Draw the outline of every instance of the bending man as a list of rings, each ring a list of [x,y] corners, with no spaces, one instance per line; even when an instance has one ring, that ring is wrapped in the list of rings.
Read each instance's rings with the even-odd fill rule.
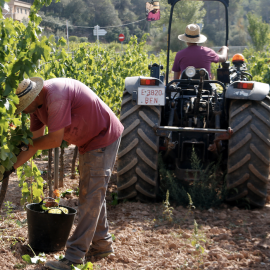
[[[115,161],[123,130],[122,124],[111,110],[94,92],[81,82],[72,79],[58,78],[45,81],[36,77],[21,82],[16,92],[20,100],[16,112],[29,113],[31,118],[30,129],[33,133],[33,146],[29,145],[28,151],[22,152],[18,155],[17,161],[14,165],[15,169],[23,164],[39,150],[49,149],[59,147],[63,139],[72,144],[78,146],[79,151],[80,177],[79,200],[79,219],[75,231],[68,241],[65,258],[59,261],[48,261],[45,266],[50,269],[57,270],[70,270],[72,265],[80,264],[85,256],[99,256],[103,257],[113,252],[111,236],[108,231],[105,196],[108,184]],[[44,135],[45,126],[48,126],[49,134]]]

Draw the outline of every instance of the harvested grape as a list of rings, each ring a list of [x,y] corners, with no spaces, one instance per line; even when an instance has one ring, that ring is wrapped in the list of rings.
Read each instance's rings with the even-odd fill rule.
[[[49,209],[48,213],[53,214],[60,214],[65,213],[63,214],[68,214],[68,209],[64,207],[58,207],[60,208],[56,207],[58,208],[53,208]]]
[[[52,214],[62,214],[62,211],[58,208],[54,208],[47,211],[49,212],[47,213]]]
[[[68,209],[64,207],[58,207],[66,214],[68,214]]]

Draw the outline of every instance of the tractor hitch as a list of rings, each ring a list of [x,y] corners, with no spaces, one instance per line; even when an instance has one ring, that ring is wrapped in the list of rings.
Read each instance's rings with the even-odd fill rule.
[[[187,132],[206,133],[213,133],[220,134],[218,137],[220,137],[220,135],[222,135],[221,138],[225,137],[224,138],[224,139],[220,139],[218,140],[227,140],[229,139],[225,139],[227,135],[228,138],[228,134],[232,134],[233,132],[233,131],[229,126],[228,130],[224,129],[219,129],[203,128],[199,128],[183,127],[165,126],[157,126],[157,125],[153,127],[153,128],[157,136],[166,137],[168,136],[169,132]],[[216,137],[215,141],[217,139]]]
[[[233,133],[233,131],[229,126],[228,129],[225,133],[221,133],[214,139],[214,143],[209,145],[208,150],[212,152],[218,152],[216,151],[220,152],[221,144],[220,146],[220,141],[223,140],[229,140],[231,137]]]

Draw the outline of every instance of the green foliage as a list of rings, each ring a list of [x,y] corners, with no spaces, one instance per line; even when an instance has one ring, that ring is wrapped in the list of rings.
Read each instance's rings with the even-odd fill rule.
[[[31,158],[30,162],[30,166],[26,163],[22,166],[17,169],[17,173],[19,180],[19,185],[22,189],[21,188],[22,195],[21,202],[22,206],[25,202],[31,203],[36,202],[36,203],[41,201],[41,197],[43,197],[43,179],[40,172],[35,164]],[[31,181],[27,181],[30,177]]]
[[[61,197],[64,198],[66,195],[71,194],[75,191],[71,189],[68,189],[66,190],[65,191],[61,193]]]
[[[40,59],[48,60],[51,49],[49,40],[45,37],[39,39],[37,36],[41,34],[41,30],[38,25],[41,19],[36,13],[42,6],[50,4],[51,0],[35,0],[31,7],[30,16],[30,20],[27,26],[20,23],[9,18],[0,20],[0,29],[1,33],[0,48],[0,76],[0,145],[1,149],[0,154],[0,159],[1,167],[9,171],[17,159],[16,157],[20,151],[17,146],[22,142],[26,144],[32,143],[31,139],[32,135],[26,125],[27,115],[15,115],[16,108],[16,104],[18,104],[19,100],[15,93],[17,87],[20,81],[28,77],[35,75],[38,65]]]
[[[38,257],[33,250],[30,245],[28,245],[33,253],[34,255],[34,257],[30,257],[30,255],[24,255],[23,254],[22,259],[29,264],[41,264],[39,263],[44,264],[42,263],[46,262],[46,257],[45,253],[39,253]]]
[[[79,40],[80,43],[88,42],[88,38],[86,37],[80,37]]]
[[[206,242],[205,237],[205,236],[200,233],[198,227],[198,225],[195,219],[194,221],[194,227],[191,239],[191,244],[195,249],[196,252],[195,255],[197,267],[200,267],[203,263],[203,254],[205,251],[204,247],[201,245],[202,241],[204,243]]]
[[[12,205],[10,201],[6,201],[4,204],[4,205],[6,209],[7,219],[11,218],[12,216],[13,218],[12,211]]]
[[[20,23],[9,18],[0,20],[0,29],[1,33],[0,48],[0,60],[1,64],[0,69],[0,140],[1,151],[0,153],[1,173],[5,170],[10,170],[17,160],[17,156],[20,150],[17,146],[22,142],[26,144],[32,144],[32,134],[28,129],[28,116],[23,114],[17,115],[15,113],[19,100],[15,93],[17,87],[20,81],[28,77],[34,76],[37,70],[40,59],[48,60],[51,50],[51,43],[46,37],[38,38],[41,30],[38,26],[41,18],[35,14],[41,7],[50,3],[50,1],[39,1],[35,0],[31,7],[30,20],[27,26]],[[39,201],[43,193],[43,180],[40,176],[40,173],[35,165],[32,168],[24,164],[24,167],[19,169],[17,173],[21,176],[20,185],[22,188],[23,197],[21,202],[23,203],[27,200],[28,202]],[[34,179],[30,186],[26,181],[26,177],[33,177]],[[25,172],[23,175],[23,168]]]
[[[76,267],[74,266],[72,266],[72,269],[75,270],[93,270],[93,264],[91,262],[87,262],[86,264],[77,265]]]
[[[30,257],[30,255],[24,255],[23,254],[22,259],[29,264],[37,264],[46,262],[46,259],[44,258],[45,256],[45,254],[39,254],[39,256]]]
[[[70,36],[69,39],[70,42],[78,42],[79,38],[76,36]]]
[[[163,209],[164,207],[163,214],[163,215],[165,219],[166,220],[170,222],[174,221],[173,220],[172,216],[173,216],[172,210],[173,212],[173,207],[170,207],[169,198],[169,190],[167,190],[166,195],[166,199],[163,203]]]
[[[269,74],[270,63],[269,58],[270,60],[270,47],[268,46],[265,51],[257,51],[257,50],[253,48],[249,49],[250,50],[245,49],[243,53],[247,61],[247,68],[249,73],[253,76],[253,80],[256,81],[270,84],[270,72]]]
[[[250,13],[248,13],[247,16],[249,24],[248,28],[248,32],[251,37],[254,48],[258,51],[262,51],[264,48],[264,46],[268,45],[269,41],[270,41],[269,37],[270,29],[270,25],[262,21],[262,17],[258,17],[257,15]]]
[[[18,263],[14,265],[14,269],[24,269],[26,266],[27,265],[23,264]]]
[[[26,144],[32,144],[32,134],[29,130],[29,116],[24,114],[15,115],[16,105],[20,101],[15,93],[19,82],[26,78],[34,76],[39,76],[46,80],[51,78],[62,77],[77,79],[93,89],[100,98],[118,115],[120,114],[121,101],[125,78],[130,76],[149,75],[148,65],[149,61],[147,53],[144,48],[145,44],[145,37],[143,37],[142,42],[138,42],[136,37],[132,37],[126,46],[124,53],[118,53],[113,50],[109,50],[104,46],[93,44],[81,44],[75,47],[70,55],[65,51],[66,41],[61,37],[56,45],[54,36],[47,37],[45,36],[41,37],[41,28],[39,24],[41,21],[41,17],[37,15],[38,10],[44,5],[48,6],[52,0],[35,0],[31,8],[28,25],[26,26],[19,22],[8,19],[4,19],[0,20],[0,30],[2,35],[0,42],[0,74],[0,170],[0,180],[4,172],[11,169],[17,159],[16,157],[20,151],[18,145],[22,142]],[[22,196],[21,203],[30,202],[39,202],[43,194],[43,179],[35,164],[31,166],[24,164],[17,172],[20,180],[19,184],[22,189]],[[151,61],[157,60],[153,54]],[[42,154],[39,151],[37,155]]]
[[[217,207],[224,201],[226,194],[226,189],[225,184],[223,180],[223,175],[219,171],[219,165],[221,160],[221,156],[217,163],[210,163],[203,171],[202,165],[196,154],[195,150],[193,149],[191,157],[191,162],[192,168],[195,172],[194,178],[198,177],[199,180],[195,180],[188,183],[179,181],[174,174],[170,171],[166,169],[165,165],[160,157],[159,161],[160,181],[160,187],[163,194],[165,194],[165,190],[169,190],[170,194],[170,200],[177,205],[182,205],[191,207],[195,207],[201,209],[208,209],[211,207]]]
[[[52,55],[51,56],[50,62],[42,63],[38,71],[38,75],[46,79],[61,77],[73,78],[82,82],[91,88],[116,114],[120,114],[120,110],[122,94],[124,87],[124,81],[126,77],[144,75],[148,75],[149,73],[148,66],[149,62],[147,53],[144,49],[145,41],[138,43],[137,38],[136,37],[132,37],[126,47],[124,53],[119,54],[111,50],[107,50],[105,46],[94,44],[86,46],[82,44],[78,46],[72,52],[73,56],[68,56],[63,49]],[[155,59],[154,55],[151,59]]]
[[[109,204],[114,206],[118,204],[118,194],[113,192],[111,194],[113,201]]]

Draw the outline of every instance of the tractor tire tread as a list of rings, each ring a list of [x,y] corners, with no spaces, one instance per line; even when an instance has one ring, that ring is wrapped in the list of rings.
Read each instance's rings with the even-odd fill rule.
[[[158,162],[159,138],[154,131],[153,127],[160,124],[161,112],[161,108],[154,106],[141,106],[134,104],[130,93],[125,91],[123,94],[121,111],[120,115],[120,119],[124,127],[124,130],[119,148],[117,163],[117,173],[118,199],[134,199],[143,202],[152,202],[156,199],[159,188],[158,181]]]
[[[135,147],[137,146],[139,142],[138,138],[135,138],[127,147],[120,152],[118,152],[118,158],[122,158],[123,156],[129,152]]]
[[[156,152],[158,152],[158,146],[154,143],[153,143],[151,139],[147,137],[147,136],[143,131],[143,130],[139,128],[138,130],[138,134],[151,148]]]
[[[265,205],[267,196],[267,186],[269,182],[270,140],[270,110],[270,100],[267,96],[263,101],[257,101],[235,100],[230,102],[229,115],[229,125],[233,130],[233,135],[229,141],[228,150],[228,161],[226,181],[227,181],[227,188],[229,192],[227,200],[231,202],[236,201],[240,204],[242,199],[249,201],[250,204],[257,207],[261,207]]]

